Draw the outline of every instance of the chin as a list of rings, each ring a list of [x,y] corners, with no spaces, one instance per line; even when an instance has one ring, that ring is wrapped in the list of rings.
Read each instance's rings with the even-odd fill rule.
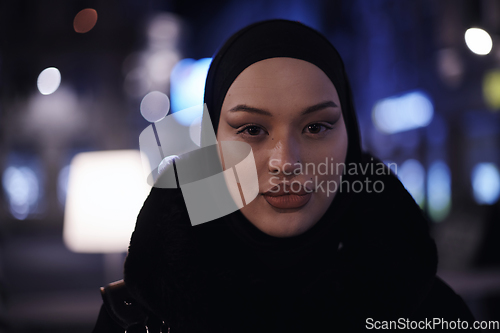
[[[270,230],[260,230],[271,236],[282,238],[292,237],[297,236],[303,233],[309,229],[309,228],[305,229],[302,227],[292,227],[282,228],[279,226],[275,226],[277,227],[270,228]]]

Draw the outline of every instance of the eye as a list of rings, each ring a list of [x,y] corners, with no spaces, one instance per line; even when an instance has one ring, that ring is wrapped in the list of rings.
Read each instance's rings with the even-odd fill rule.
[[[258,126],[254,125],[249,125],[238,131],[237,134],[243,133],[252,136],[257,136],[263,132],[264,132],[262,128]]]
[[[307,125],[304,131],[313,134],[320,134],[320,133],[330,129],[332,129],[333,128],[324,124],[318,123],[312,123],[314,124]]]

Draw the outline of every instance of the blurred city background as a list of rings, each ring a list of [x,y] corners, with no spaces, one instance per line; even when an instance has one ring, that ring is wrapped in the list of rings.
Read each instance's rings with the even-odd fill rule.
[[[5,0],[0,3],[0,242],[0,332],[91,332],[101,303],[99,287],[120,278],[126,243],[106,248],[111,242],[96,240],[74,240],[64,225],[69,219],[67,198],[69,179],[78,173],[71,162],[78,153],[139,150],[139,134],[150,125],[147,113],[160,114],[164,111],[177,111],[202,103],[204,79],[213,53],[232,33],[253,22],[273,18],[298,20],[320,31],[336,46],[345,62],[352,87],[360,124],[364,148],[388,163],[396,163],[399,177],[429,218],[431,230],[439,249],[439,275],[464,298],[479,320],[500,320],[500,0],[224,0],[215,2],[196,0],[77,0]],[[197,141],[192,129],[198,118],[194,116],[177,120],[192,136],[185,139]],[[132,206],[128,226],[132,227],[140,206]],[[95,230],[108,221],[95,220]]]

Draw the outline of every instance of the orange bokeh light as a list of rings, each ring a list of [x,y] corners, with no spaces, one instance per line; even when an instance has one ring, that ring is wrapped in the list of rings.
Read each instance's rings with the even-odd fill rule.
[[[77,33],[85,33],[91,30],[95,25],[97,21],[97,17],[98,17],[96,10],[91,8],[87,8],[82,10],[75,16],[73,23],[74,29]]]

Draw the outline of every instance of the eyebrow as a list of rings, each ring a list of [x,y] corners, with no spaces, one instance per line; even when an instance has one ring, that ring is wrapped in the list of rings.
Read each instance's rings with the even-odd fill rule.
[[[327,101],[309,107],[304,110],[301,114],[302,115],[304,115],[318,111],[329,107],[334,107],[332,108],[338,107],[338,105],[332,101]]]
[[[243,104],[239,104],[229,110],[229,112],[236,112],[240,111],[245,112],[262,115],[272,117],[273,115],[268,111]],[[301,113],[302,116],[311,113],[330,107],[339,107],[336,103],[332,101],[324,101],[326,102],[319,103],[315,105],[305,108]]]

